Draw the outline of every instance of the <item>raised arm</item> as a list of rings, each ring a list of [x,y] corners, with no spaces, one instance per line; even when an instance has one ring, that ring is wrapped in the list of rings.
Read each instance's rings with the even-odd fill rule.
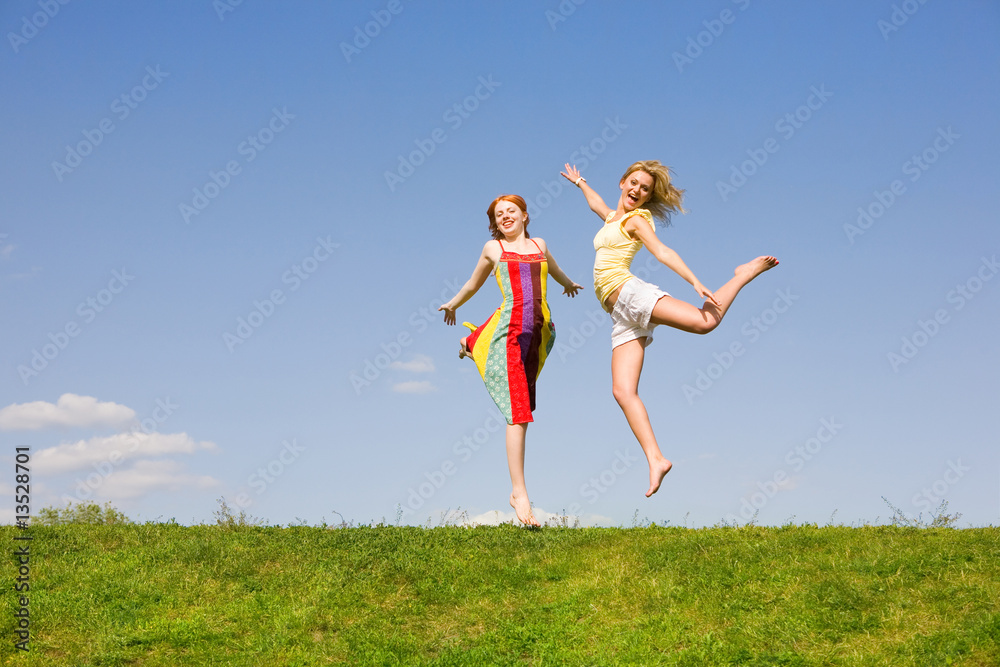
[[[437,309],[445,311],[444,322],[449,325],[454,325],[456,321],[456,310],[475,294],[483,285],[498,261],[500,256],[499,245],[494,240],[485,244],[478,262],[470,278],[454,297]]]
[[[701,297],[709,300],[718,306],[719,304],[712,292],[703,286],[677,253],[659,240],[654,230],[642,216],[634,215],[625,222],[625,230],[639,238],[656,259],[690,283]]]
[[[578,291],[584,288],[570,279],[558,265],[549,250],[544,240],[539,238],[534,238],[535,242],[539,244],[546,258],[548,269],[548,274],[552,276],[564,289],[564,293],[571,297],[575,297]]]
[[[576,185],[583,191],[589,206],[602,220],[606,220],[608,215],[612,210],[603,200],[598,193],[591,188],[581,176],[575,166],[570,166],[567,162],[565,165],[566,171],[560,172],[563,176]]]

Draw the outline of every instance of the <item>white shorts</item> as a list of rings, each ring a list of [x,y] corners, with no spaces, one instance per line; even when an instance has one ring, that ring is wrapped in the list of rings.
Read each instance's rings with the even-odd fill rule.
[[[656,303],[660,298],[670,295],[658,287],[633,276],[622,287],[611,313],[612,325],[612,348],[642,337],[647,337],[646,346],[653,341],[652,331],[656,324],[650,324],[651,314]]]

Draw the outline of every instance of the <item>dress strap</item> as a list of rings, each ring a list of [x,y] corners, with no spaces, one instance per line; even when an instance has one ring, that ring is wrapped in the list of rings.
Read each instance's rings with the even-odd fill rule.
[[[538,250],[539,254],[543,254],[540,248],[537,243],[534,239],[528,239],[532,241]]]
[[[502,240],[498,239],[497,239],[502,251],[502,253],[507,252],[505,248],[503,247]]]

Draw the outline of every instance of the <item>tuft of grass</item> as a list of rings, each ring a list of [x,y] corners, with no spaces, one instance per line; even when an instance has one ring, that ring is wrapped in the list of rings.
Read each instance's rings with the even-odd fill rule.
[[[955,527],[962,513],[948,514],[948,500],[942,500],[939,506],[930,516],[930,521],[923,520],[923,512],[914,518],[909,517],[901,510],[890,502],[886,497],[882,495],[882,499],[892,511],[891,525],[895,526],[919,528],[950,528]]]
[[[52,526],[74,524],[101,525],[115,525],[132,523],[129,518],[112,506],[110,502],[106,503],[103,507],[95,502],[89,501],[78,503],[69,503],[64,507],[49,506],[41,509],[33,520],[33,525]]]
[[[265,523],[263,519],[258,518],[248,514],[242,507],[238,515],[233,513],[233,509],[230,508],[224,497],[220,497],[217,501],[220,507],[213,512],[216,522],[216,526],[227,529],[242,529],[261,526]]]

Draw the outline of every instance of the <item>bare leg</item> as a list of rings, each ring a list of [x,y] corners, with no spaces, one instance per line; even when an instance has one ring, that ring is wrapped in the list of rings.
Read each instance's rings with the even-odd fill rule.
[[[663,456],[659,448],[644,405],[638,394],[638,386],[644,358],[644,352],[647,338],[643,337],[615,347],[612,353],[612,371],[613,393],[645,455],[649,466],[650,487],[646,493],[647,498],[655,493],[659,488],[663,478],[671,469],[672,463]]]
[[[460,339],[460,349],[459,358],[471,357],[471,354],[467,346],[467,336]]]
[[[507,425],[506,432],[506,446],[509,470],[512,484],[512,492],[510,496],[510,503],[520,521],[529,526],[541,526],[533,515],[527,493],[524,476],[525,437],[528,423]]]
[[[736,268],[734,272],[734,277],[714,293],[719,306],[707,300],[700,309],[683,301],[669,297],[664,297],[659,300],[654,308],[650,321],[655,324],[671,326],[692,333],[705,334],[715,329],[721,321],[741,289],[759,275],[778,264],[778,260],[770,256],[762,256]]]

